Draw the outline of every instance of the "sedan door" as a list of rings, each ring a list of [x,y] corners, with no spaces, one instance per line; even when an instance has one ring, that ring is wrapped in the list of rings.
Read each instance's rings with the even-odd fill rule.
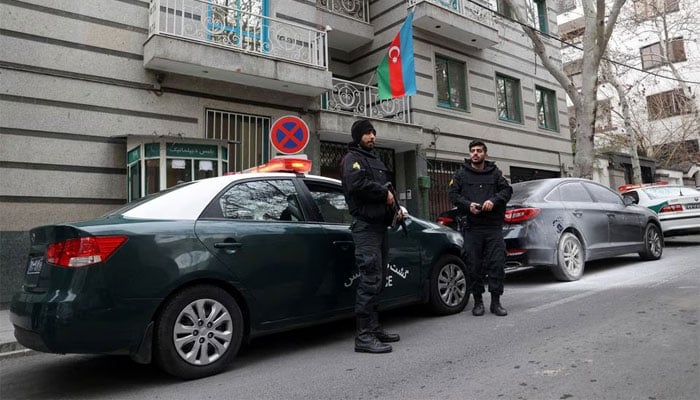
[[[583,236],[586,253],[586,259],[591,259],[599,257],[607,252],[606,248],[609,246],[609,226],[608,217],[605,210],[595,203],[590,195],[580,182],[567,182],[562,184],[559,188],[561,199],[568,213],[578,230]]]
[[[354,256],[354,246],[350,226],[352,220],[340,185],[306,179],[305,183],[308,188],[329,236],[330,243],[334,250],[335,257],[329,261],[329,274],[333,274],[336,287],[334,303],[344,308],[353,308],[359,275]],[[386,275],[385,286],[380,297],[382,302],[392,302],[418,298],[420,291],[420,245],[414,237],[405,234],[402,227],[401,230],[389,229],[389,254]]]
[[[250,300],[251,318],[258,329],[273,329],[277,327],[276,321],[283,325],[303,317],[316,315],[327,310],[329,304],[317,302],[317,294],[321,288],[329,255],[327,248],[327,234],[320,224],[307,221],[298,192],[292,179],[261,179],[235,183],[209,206],[195,226],[196,234],[209,250],[226,265],[239,280],[238,286]]]
[[[621,254],[628,252],[637,251],[643,239],[643,224],[642,215],[633,207],[629,207],[625,205],[621,197],[610,189],[598,184],[585,182],[583,185],[592,195],[597,204],[604,209],[608,217],[611,254]]]

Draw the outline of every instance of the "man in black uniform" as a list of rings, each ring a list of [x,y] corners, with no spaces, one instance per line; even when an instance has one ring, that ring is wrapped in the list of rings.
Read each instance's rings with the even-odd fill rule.
[[[353,219],[351,228],[355,249],[355,257],[360,275],[357,290],[355,308],[357,325],[356,329],[355,348],[356,352],[384,353],[392,351],[392,347],[386,342],[396,342],[400,340],[399,334],[389,334],[381,328],[378,321],[377,304],[378,297],[385,284],[385,279],[388,257],[388,228],[394,217],[393,205],[395,200],[392,193],[385,185],[387,181],[387,168],[374,151],[376,132],[369,120],[358,120],[352,126],[351,131],[352,141],[348,146],[348,152],[341,162],[341,176],[345,198]]]
[[[507,312],[500,303],[500,297],[504,291],[505,263],[506,249],[502,229],[506,206],[512,195],[512,188],[493,161],[485,161],[487,154],[487,147],[482,141],[472,141],[469,145],[470,157],[455,174],[449,185],[449,199],[466,217],[466,225],[463,229],[464,239],[465,261],[468,266],[474,300],[473,316],[480,316],[484,314],[483,296],[485,279],[487,278],[489,291],[491,295],[490,312],[498,316],[506,316]]]

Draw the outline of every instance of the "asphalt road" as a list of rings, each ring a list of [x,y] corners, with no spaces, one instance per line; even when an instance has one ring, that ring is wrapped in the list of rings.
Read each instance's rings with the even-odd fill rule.
[[[700,305],[700,236],[669,240],[662,260],[641,263],[635,255],[588,264],[582,281],[557,283],[546,270],[524,270],[508,274],[503,303],[510,313],[506,318],[487,315],[474,318],[469,311],[449,317],[432,317],[416,306],[382,314],[386,327],[403,335],[391,354],[373,355],[352,352],[353,322],[345,321],[258,339],[242,350],[236,362],[223,374],[195,381],[177,381],[151,366],[136,365],[126,357],[39,354],[22,358],[4,360],[0,364],[0,399],[15,399],[327,399],[697,399],[700,392],[700,331],[698,324]]]

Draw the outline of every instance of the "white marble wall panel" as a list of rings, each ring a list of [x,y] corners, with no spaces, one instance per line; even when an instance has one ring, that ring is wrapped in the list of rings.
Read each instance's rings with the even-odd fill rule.
[[[29,136],[20,134],[9,134],[5,133],[0,136],[0,160],[11,162],[21,162],[66,165],[77,165],[95,167],[122,168],[126,165],[125,145],[120,143],[111,143],[71,140],[59,138]]]

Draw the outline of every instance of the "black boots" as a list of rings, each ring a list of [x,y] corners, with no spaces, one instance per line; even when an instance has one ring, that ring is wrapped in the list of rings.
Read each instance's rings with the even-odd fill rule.
[[[391,345],[381,342],[375,335],[371,334],[363,334],[355,338],[355,352],[376,353],[388,353],[392,351]]]
[[[498,316],[507,316],[507,311],[500,305],[500,295],[491,293],[491,299],[490,312]],[[474,301],[474,306],[471,313],[475,316],[483,316],[485,312],[482,295],[481,293],[473,293]]]
[[[380,328],[373,332],[374,336],[381,342],[384,343],[397,342],[401,339],[400,338],[399,334],[391,333],[386,332],[384,329]]]
[[[483,316],[485,312],[482,295],[481,293],[473,293],[474,301],[474,306],[472,310],[472,314],[475,316]]]
[[[491,293],[491,299],[490,312],[498,316],[505,316],[507,315],[507,311],[501,306],[500,301],[500,295]]]

